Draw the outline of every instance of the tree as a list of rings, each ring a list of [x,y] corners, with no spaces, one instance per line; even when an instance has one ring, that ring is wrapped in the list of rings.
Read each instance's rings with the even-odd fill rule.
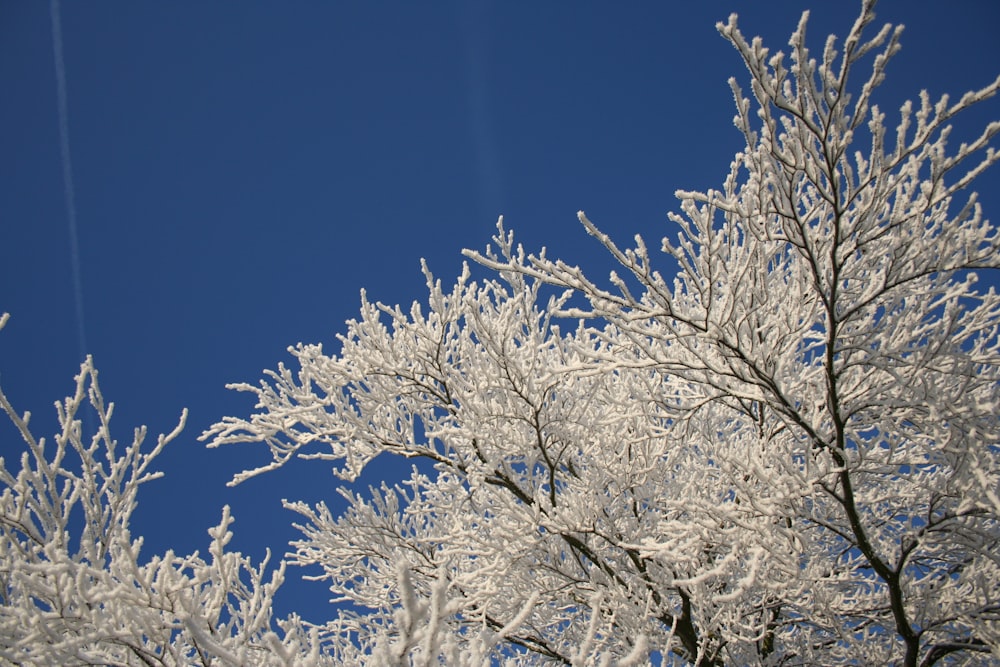
[[[735,81],[736,123],[746,142],[720,192],[679,192],[678,239],[662,241],[675,278],[663,278],[641,238],[623,250],[580,213],[580,220],[625,270],[604,286],[571,264],[524,252],[500,224],[496,250],[468,255],[497,274],[475,283],[468,268],[449,292],[426,271],[429,301],[406,310],[366,301],[331,357],[317,344],[291,348],[299,370],[281,365],[257,386],[235,385],[258,400],[251,418],[228,418],[203,435],[214,445],[266,442],[274,461],[236,477],[236,483],[299,456],[336,462],[336,474],[349,481],[381,453],[429,461],[401,485],[372,489],[370,497],[344,492],[350,508],[337,518],[323,505],[288,504],[306,519],[294,561],[321,566],[331,591],[360,610],[351,629],[355,644],[389,632],[417,665],[437,655],[441,636],[459,644],[493,631],[504,635],[492,657],[520,664],[589,664],[659,650],[667,662],[705,666],[761,664],[985,664],[1000,658],[999,385],[1000,301],[994,290],[976,291],[976,272],[1000,265],[1000,239],[973,196],[956,199],[998,157],[990,145],[1000,122],[950,152],[946,145],[953,116],[995,93],[1000,81],[959,98],[903,104],[894,134],[873,99],[901,33],[888,25],[866,37],[875,3],[868,1],[840,48],[831,36],[817,60],[807,48],[805,14],[785,56],[744,38],[733,17],[719,28],[750,71],[750,100]],[[416,600],[431,610],[421,645],[408,626]],[[868,59],[871,68],[860,88],[848,83]]]
[[[63,430],[49,454],[3,398],[30,449],[16,478],[0,466],[5,583],[3,658],[15,662],[343,664],[680,665],[990,664],[1000,653],[1000,296],[976,287],[978,271],[1000,268],[1000,235],[984,218],[974,195],[959,196],[998,157],[990,145],[1000,121],[949,153],[950,119],[997,92],[999,80],[956,101],[904,103],[893,135],[873,98],[901,34],[888,25],[867,37],[875,2],[867,0],[839,51],[831,36],[817,61],[806,48],[806,15],[791,38],[789,61],[741,35],[734,17],[719,27],[749,68],[751,98],[732,82],[745,143],[720,191],[679,192],[678,239],[662,243],[672,281],[656,268],[642,239],[623,249],[580,213],[580,221],[622,267],[605,285],[565,262],[526,253],[499,222],[495,248],[469,255],[489,275],[476,281],[468,265],[449,290],[424,267],[429,297],[407,310],[363,300],[333,356],[317,344],[291,347],[298,369],[281,364],[257,385],[232,385],[256,397],[255,414],[226,418],[202,435],[211,446],[263,442],[273,462],[237,475],[234,484],[282,466],[295,456],[330,461],[346,483],[382,454],[412,458],[410,478],[361,494],[341,487],[349,508],[338,517],[324,504],[285,503],[304,518],[292,563],[320,566],[329,589],[348,606],[321,629],[291,618],[272,628],[268,600],[282,577],[224,550],[230,517],[213,530],[212,562],[166,554],[142,565],[127,526],[136,491],[169,436],[141,455],[140,438],[119,458],[91,364],[84,364],[75,395],[59,410]],[[74,418],[88,380],[102,428],[86,447]],[[73,507],[85,517],[79,548],[69,536]],[[868,59],[871,69],[860,88],[848,82]],[[83,472],[74,473],[65,452],[76,452]],[[55,631],[27,635],[14,625]]]
[[[170,552],[141,560],[142,538],[132,539],[129,526],[140,486],[161,476],[151,465],[167,444],[179,435],[186,419],[186,411],[174,431],[159,436],[154,447],[144,449],[145,427],[135,430],[133,442],[122,450],[108,428],[114,407],[104,401],[91,358],[83,362],[73,395],[56,405],[60,427],[53,444],[35,438],[29,429],[30,413],[18,414],[1,390],[0,405],[28,445],[15,476],[0,457],[0,665],[206,665],[299,665],[322,664],[318,631],[294,617],[279,622],[283,637],[274,631],[271,610],[272,597],[284,578],[284,563],[267,576],[267,560],[257,567],[238,553],[225,552],[233,519],[227,506],[218,526],[209,530],[208,560],[196,554],[181,556]],[[88,399],[99,427],[87,443],[79,412]],[[0,330],[8,319],[0,316]]]

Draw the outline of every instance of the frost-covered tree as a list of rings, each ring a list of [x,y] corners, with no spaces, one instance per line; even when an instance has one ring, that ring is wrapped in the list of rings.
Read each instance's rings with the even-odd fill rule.
[[[296,617],[272,623],[271,603],[284,575],[284,563],[267,575],[267,560],[255,568],[248,558],[224,550],[232,537],[230,511],[224,507],[220,524],[209,531],[208,559],[195,554],[182,556],[169,552],[148,558],[141,557],[142,538],[132,538],[129,526],[140,486],[160,476],[151,463],[183,428],[186,412],[173,432],[160,436],[152,447],[144,447],[146,428],[136,429],[132,443],[124,448],[112,438],[109,427],[114,405],[104,401],[92,361],[88,357],[76,379],[75,393],[56,405],[60,430],[50,443],[34,436],[29,428],[30,413],[19,414],[1,390],[0,405],[27,444],[16,474],[0,459],[0,665],[64,665],[281,665],[288,666],[334,664],[320,652],[319,628],[309,628]],[[98,426],[92,438],[85,438],[79,414],[89,400]],[[8,318],[0,315],[0,330]]]
[[[150,463],[176,432],[143,452],[141,431],[124,451],[112,440],[93,365],[84,363],[75,394],[60,405],[55,447],[35,439],[3,394],[1,404],[29,446],[16,475],[0,464],[0,596],[0,661],[22,664],[639,665],[987,665],[1000,657],[1000,295],[977,286],[977,273],[1000,268],[1000,235],[984,218],[969,185],[998,157],[990,145],[1000,121],[955,148],[947,147],[952,117],[1000,89],[1000,81],[959,98],[903,104],[894,133],[873,98],[898,44],[900,29],[870,30],[874,3],[868,0],[845,40],[828,39],[818,59],[807,49],[804,16],[784,56],[742,36],[734,18],[719,27],[749,68],[750,96],[732,81],[744,141],[721,191],[677,193],[681,203],[658,270],[642,239],[623,249],[580,213],[580,221],[622,267],[604,282],[571,264],[524,252],[500,223],[494,247],[470,255],[488,275],[475,281],[469,268],[447,289],[425,268],[429,299],[406,310],[366,300],[332,356],[315,344],[291,348],[298,369],[280,365],[257,385],[233,385],[257,397],[255,414],[223,419],[202,436],[212,445],[265,442],[274,460],[234,478],[236,484],[300,456],[334,462],[348,508],[337,517],[325,504],[286,503],[303,518],[291,562],[317,566],[344,610],[323,627],[271,619],[270,601],[284,574],[225,551],[231,517],[211,531],[210,557],[162,555],[143,560],[128,527],[139,486],[154,476]],[[410,478],[359,494],[347,484],[380,454],[414,459]],[[95,438],[85,443],[76,416],[88,393],[100,423]]]
[[[1000,122],[958,147],[946,146],[953,116],[996,93],[1000,80],[960,98],[905,102],[893,132],[873,99],[901,33],[890,26],[869,32],[874,2],[867,1],[845,40],[828,39],[818,58],[808,50],[804,15],[786,56],[744,38],[733,18],[718,27],[750,71],[748,97],[733,79],[738,125],[746,141],[720,191],[678,192],[680,212],[670,217],[680,233],[662,242],[664,270],[657,269],[641,238],[624,250],[580,214],[580,220],[623,268],[604,284],[565,262],[525,253],[501,227],[493,250],[469,256],[496,274],[475,282],[468,268],[448,290],[426,272],[429,300],[406,310],[366,301],[332,356],[315,344],[292,348],[298,370],[281,365],[258,385],[235,385],[257,397],[255,415],[222,420],[204,435],[213,445],[266,442],[273,463],[237,476],[237,483],[300,456],[334,462],[339,476],[349,481],[384,453],[424,461],[405,482],[360,495],[343,490],[350,507],[339,517],[322,505],[287,504],[305,518],[293,560],[320,566],[333,593],[353,606],[330,630],[364,654],[375,640],[391,641],[396,661],[422,665],[466,652],[513,664],[608,664],[653,659],[693,665],[994,664],[1000,657],[1000,387],[1000,296],[977,288],[977,272],[1000,267],[1000,236],[983,218],[975,196],[960,194],[998,157],[990,145]]]

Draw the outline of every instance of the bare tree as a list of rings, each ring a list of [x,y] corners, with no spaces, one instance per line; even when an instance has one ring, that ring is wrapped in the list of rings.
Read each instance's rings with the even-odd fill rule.
[[[1000,659],[1000,528],[997,523],[1000,302],[994,290],[976,291],[977,271],[998,268],[1000,239],[973,196],[958,197],[998,157],[990,145],[1000,122],[950,151],[949,124],[958,113],[995,94],[1000,80],[960,98],[906,102],[894,133],[873,99],[901,33],[888,25],[867,35],[875,3],[867,1],[845,40],[828,39],[818,58],[809,53],[804,16],[785,56],[744,38],[733,17],[718,30],[737,49],[750,74],[750,97],[732,80],[744,147],[721,191],[679,192],[680,213],[670,216],[681,232],[662,246],[672,278],[663,277],[641,238],[624,250],[580,213],[580,220],[623,268],[604,286],[567,262],[526,254],[500,224],[496,250],[468,255],[497,274],[479,283],[466,271],[449,293],[427,273],[429,300],[406,310],[366,302],[332,357],[315,344],[292,349],[300,370],[280,367],[258,386],[236,385],[256,395],[259,411],[248,419],[227,418],[205,434],[213,446],[254,440],[270,446],[273,463],[238,476],[238,482],[299,455],[333,461],[343,479],[352,479],[377,455],[386,453],[426,460],[403,485],[372,490],[370,498],[345,492],[350,508],[335,518],[325,506],[289,505],[307,519],[295,559],[322,567],[333,592],[374,615],[356,617],[355,642],[387,631],[408,634],[390,615],[412,596],[449,599],[433,616],[437,634],[456,642],[519,622],[497,645],[492,658],[527,664],[588,664],[658,651],[668,663],[701,665],[984,664]],[[442,654],[432,642],[408,649],[416,662]]]
[[[267,559],[257,568],[241,554],[226,552],[233,520],[226,506],[219,525],[209,530],[208,559],[169,552],[144,560],[140,554],[143,539],[132,537],[129,526],[140,486],[161,476],[151,463],[180,432],[186,419],[186,411],[175,429],[145,449],[146,427],[136,429],[132,443],[123,448],[110,434],[113,404],[104,402],[92,361],[88,357],[76,379],[75,393],[56,405],[61,430],[50,443],[35,437],[29,428],[30,413],[19,414],[0,390],[0,405],[28,445],[15,475],[0,458],[0,665],[322,665],[317,629],[310,629],[295,617],[279,622],[282,636],[272,626],[272,596],[284,578],[284,563],[267,577]],[[96,416],[97,432],[87,441],[77,417],[88,401]],[[0,316],[0,330],[8,318]]]
[[[349,507],[338,517],[323,503],[286,502],[304,520],[291,562],[317,566],[337,599],[350,604],[323,627],[271,619],[270,601],[284,574],[225,551],[231,518],[225,509],[206,559],[165,554],[143,563],[127,527],[139,485],[155,476],[148,465],[177,431],[142,453],[143,430],[123,452],[108,433],[111,405],[105,406],[89,360],[59,412],[62,431],[48,450],[0,393],[2,405],[29,445],[17,476],[0,463],[1,660],[25,664],[293,664],[724,665],[995,664],[1000,654],[1000,295],[977,287],[977,274],[1000,267],[1000,235],[985,219],[969,185],[998,158],[991,145],[1000,121],[952,150],[947,144],[953,117],[997,92],[1000,80],[960,98],[902,104],[894,133],[874,100],[901,31],[888,26],[872,31],[874,1],[868,0],[844,41],[829,38],[817,59],[808,51],[804,16],[785,56],[744,38],[733,17],[718,30],[736,48],[750,73],[749,97],[733,79],[738,126],[746,140],[721,191],[679,192],[676,239],[663,239],[660,270],[641,238],[625,249],[580,214],[581,222],[620,266],[604,283],[574,265],[525,252],[499,222],[494,248],[468,253],[488,275],[475,281],[469,266],[447,290],[424,267],[429,297],[407,309],[367,301],[330,356],[319,344],[291,347],[298,369],[281,364],[258,384],[232,385],[256,397],[255,414],[226,418],[202,434],[211,446],[263,442],[273,455],[270,464],[237,475],[234,484],[283,465],[294,456],[331,461],[341,479],[351,482],[380,454],[414,459],[409,479],[361,494],[341,487]],[[88,444],[75,417],[88,388],[101,427]]]

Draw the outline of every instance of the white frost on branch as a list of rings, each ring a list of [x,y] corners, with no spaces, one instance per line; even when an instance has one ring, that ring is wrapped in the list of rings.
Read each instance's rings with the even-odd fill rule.
[[[82,364],[73,395],[56,405],[60,428],[52,443],[34,436],[29,427],[30,413],[18,414],[2,390],[0,405],[27,445],[16,473],[0,458],[0,662],[9,665],[247,665],[288,666],[333,664],[320,651],[320,632],[294,617],[277,623],[281,630],[272,626],[272,599],[284,576],[284,562],[267,576],[269,556],[257,567],[238,553],[226,552],[233,520],[226,506],[218,526],[210,530],[209,559],[197,555],[181,556],[172,552],[141,558],[142,539],[131,536],[130,525],[140,486],[161,476],[151,463],[181,433],[187,414],[185,410],[175,430],[158,437],[154,446],[145,448],[146,428],[136,428],[133,441],[124,447],[111,436],[110,425],[114,404],[104,402],[91,358]],[[97,433],[86,439],[79,416],[88,401],[96,416]],[[8,319],[5,313],[0,320],[1,329]]]
[[[273,454],[272,463],[237,476],[237,482],[301,456],[326,460],[348,481],[381,453],[423,460],[408,480],[361,493],[343,491],[349,508],[337,518],[325,505],[288,504],[305,518],[294,559],[318,567],[334,595],[359,609],[349,632],[343,624],[330,633],[364,639],[388,631],[395,660],[418,664],[446,645],[473,651],[485,630],[496,630],[505,648],[490,659],[525,664],[640,664],[656,650],[667,664],[721,665],[988,664],[1000,658],[1000,395],[1000,296],[977,288],[977,272],[1000,269],[1000,237],[967,187],[996,160],[997,121],[958,147],[949,146],[950,124],[966,110],[995,96],[1000,80],[960,97],[903,103],[894,133],[875,99],[902,32],[888,25],[870,32],[874,2],[864,0],[860,16],[842,42],[830,36],[817,56],[807,47],[805,14],[785,55],[743,36],[734,17],[717,28],[739,53],[749,73],[749,91],[731,79],[744,146],[720,190],[678,193],[680,209],[669,217],[681,233],[660,245],[667,261],[653,257],[642,239],[621,247],[581,212],[579,221],[619,265],[606,283],[562,260],[526,253],[499,222],[495,248],[466,254],[495,274],[475,282],[468,266],[450,290],[425,270],[429,299],[408,309],[363,301],[360,317],[349,323],[335,355],[314,344],[291,348],[297,370],[281,365],[258,385],[235,385],[256,397],[256,411],[247,418],[228,417],[204,434],[212,446],[263,441]]]
[[[336,600],[350,604],[321,628],[291,618],[272,625],[269,602],[284,575],[226,551],[232,520],[225,509],[206,559],[169,553],[143,562],[127,528],[139,485],[157,476],[148,465],[177,431],[143,454],[141,430],[132,446],[120,451],[107,428],[113,406],[103,404],[90,361],[82,368],[75,395],[58,407],[62,432],[47,449],[0,393],[4,408],[29,445],[17,476],[0,464],[4,606],[0,610],[0,659],[27,664],[100,664],[579,665],[722,665],[996,664],[1000,647],[1000,295],[978,287],[978,273],[1000,269],[1000,232],[986,220],[970,184],[995,161],[996,121],[958,147],[949,146],[950,125],[962,112],[995,96],[1000,80],[960,97],[904,103],[894,133],[874,99],[902,33],[889,25],[870,33],[874,3],[868,0],[844,41],[829,37],[817,58],[807,46],[805,14],[784,55],[742,35],[734,17],[718,28],[747,65],[749,90],[731,80],[744,145],[719,191],[678,192],[677,235],[659,245],[666,259],[653,257],[642,238],[625,248],[580,212],[580,222],[619,266],[605,282],[564,261],[524,252],[500,221],[494,247],[468,256],[493,273],[478,281],[468,266],[448,289],[424,267],[429,299],[405,309],[367,300],[330,355],[318,344],[291,348],[296,368],[280,365],[258,384],[232,385],[257,399],[252,416],[225,418],[202,435],[214,446],[260,441],[273,461],[235,476],[235,484],[301,457],[329,461],[343,480],[352,481],[380,454],[418,461],[408,479],[360,493],[341,487],[348,508],[338,517],[324,504],[285,503],[303,518],[291,562],[318,566]],[[96,437],[84,444],[76,416],[88,386],[100,423]],[[82,539],[71,535],[74,512],[82,518]]]

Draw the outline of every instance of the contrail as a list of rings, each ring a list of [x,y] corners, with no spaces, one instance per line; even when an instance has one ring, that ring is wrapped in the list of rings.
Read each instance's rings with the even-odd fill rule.
[[[61,156],[64,185],[64,192],[68,221],[72,277],[77,323],[77,336],[81,360],[87,354],[87,348],[85,330],[84,309],[74,184],[70,149],[68,111],[66,78],[59,4],[59,0],[51,0],[50,9],[52,26],[59,123]]]
[[[497,217],[504,212],[501,207],[503,203],[503,180],[495,143],[486,78],[486,49],[484,45],[487,36],[490,0],[478,0],[474,2],[460,3],[461,21],[465,46],[465,71],[467,82],[470,130],[476,155],[476,170],[479,181],[480,204],[483,211],[483,220],[489,222],[487,229],[494,230]]]

